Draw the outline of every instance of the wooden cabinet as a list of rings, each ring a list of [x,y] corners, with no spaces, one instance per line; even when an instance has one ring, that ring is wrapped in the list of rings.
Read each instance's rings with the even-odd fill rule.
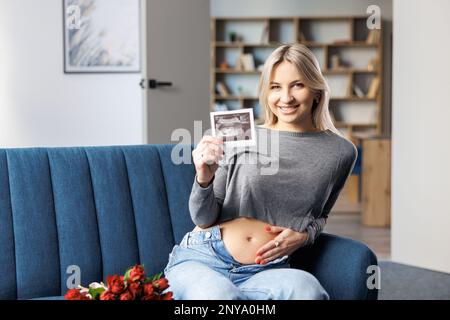
[[[336,127],[349,138],[353,133],[364,133],[368,135],[381,134],[382,104],[382,30],[369,30],[366,26],[366,17],[348,16],[346,17],[269,17],[255,18],[217,17],[211,19],[211,109],[216,111],[229,109],[252,108],[258,124],[264,122],[264,113],[259,104],[257,89],[260,73],[263,63],[273,50],[281,44],[296,42],[302,43],[309,47],[316,56],[331,88],[330,112],[334,118]]]
[[[371,138],[362,140],[362,148],[363,152],[362,161],[362,223],[367,226],[386,227],[390,226],[391,214],[391,142],[389,138]]]

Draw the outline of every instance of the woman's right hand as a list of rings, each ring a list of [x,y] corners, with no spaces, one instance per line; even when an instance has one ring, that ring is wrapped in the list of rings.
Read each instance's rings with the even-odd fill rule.
[[[207,187],[212,180],[216,171],[218,168],[218,163],[223,157],[224,152],[223,149],[223,142],[222,138],[217,138],[210,136],[204,136],[199,143],[192,153],[193,160],[194,162],[197,175],[197,182],[203,187]]]

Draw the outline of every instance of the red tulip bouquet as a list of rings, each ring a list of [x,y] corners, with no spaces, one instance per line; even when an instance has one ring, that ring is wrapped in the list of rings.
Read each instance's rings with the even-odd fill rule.
[[[115,275],[106,277],[106,285],[102,282],[99,283],[95,282],[90,284],[88,288],[79,286],[77,289],[69,289],[64,297],[67,300],[172,300],[173,296],[172,292],[164,291],[169,287],[168,280],[162,276],[162,273],[151,277],[146,277],[144,271],[143,265],[136,265],[127,270],[124,276]]]

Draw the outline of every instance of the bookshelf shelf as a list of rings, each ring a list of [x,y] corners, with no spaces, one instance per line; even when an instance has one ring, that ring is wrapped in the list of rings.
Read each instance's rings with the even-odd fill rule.
[[[217,100],[256,100],[260,99],[258,97],[246,96],[224,96],[216,95],[214,98]]]
[[[324,74],[345,74],[364,73],[370,73],[368,74],[375,73],[379,73],[379,71],[377,70],[360,69],[346,68],[344,69],[335,69],[337,70],[329,69],[323,69],[322,72]]]
[[[238,70],[232,69],[215,69],[215,72],[219,74],[222,73],[240,74],[260,74],[260,71],[255,70],[253,71]]]
[[[335,126],[338,128],[347,127],[365,127],[372,128],[370,127],[375,127],[378,125],[375,123],[351,123],[339,122],[335,122]]]
[[[368,30],[366,26],[366,16],[318,17],[303,17],[216,17],[211,19],[211,108],[215,111],[217,107],[229,109],[254,108],[255,119],[263,122],[263,112],[259,103],[256,90],[260,74],[260,68],[273,50],[280,45],[286,43],[299,42],[310,48],[318,59],[321,69],[331,88],[330,111],[336,120],[335,124],[345,134],[350,136],[354,133],[377,134],[381,133],[383,62],[382,57],[382,30]]]
[[[343,42],[341,43],[324,43],[318,42],[304,41],[302,42],[298,42],[310,47],[375,47],[378,45],[373,43],[368,43],[364,41]]]
[[[249,47],[247,48],[262,47],[275,48],[280,45],[278,44],[280,43],[249,43],[231,42],[217,42],[212,46],[221,47],[240,48],[244,48]]]
[[[343,101],[376,101],[376,98],[360,97],[331,97],[330,100]]]
[[[243,46],[243,44],[241,43],[233,42],[235,43],[229,42],[216,42],[212,44],[212,45],[216,47],[226,47],[235,48],[239,48]]]

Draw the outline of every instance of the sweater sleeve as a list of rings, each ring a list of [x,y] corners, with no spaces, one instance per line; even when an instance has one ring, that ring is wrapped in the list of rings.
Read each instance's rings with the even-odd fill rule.
[[[308,238],[304,245],[309,245],[313,244],[322,231],[326,223],[328,216],[338,197],[344,186],[347,179],[350,175],[355,165],[358,154],[356,147],[351,142],[341,156],[340,159],[337,172],[337,179],[333,187],[329,197],[326,202],[323,209],[322,213],[320,217],[311,221],[307,228]]]
[[[206,228],[214,224],[218,220],[224,200],[225,196],[227,173],[228,172],[227,165],[220,165],[216,172],[212,182],[205,188],[200,186],[197,181],[197,174],[195,177],[189,200],[189,209],[192,221],[201,228]]]

